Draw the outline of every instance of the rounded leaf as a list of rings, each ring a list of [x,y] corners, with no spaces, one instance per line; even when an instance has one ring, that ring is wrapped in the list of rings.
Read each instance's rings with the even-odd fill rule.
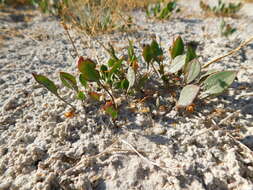
[[[177,105],[177,107],[182,108],[186,107],[192,104],[197,95],[199,91],[200,87],[196,85],[188,85],[184,87],[181,92],[180,95]]]
[[[176,57],[174,58],[176,59],[173,59],[171,64],[169,68],[169,72],[171,73],[175,73],[182,69],[184,66],[186,62],[185,63],[186,57],[186,55],[180,55]]]
[[[152,50],[151,46],[149,45],[145,45],[143,48],[143,53],[142,54],[145,61],[149,64],[151,61],[153,57]]]
[[[100,78],[99,72],[96,69],[96,63],[89,59],[84,59],[86,60],[83,60],[79,62],[78,63],[78,67],[79,71],[84,75],[82,76],[86,79],[85,80],[92,82],[97,82]]]
[[[203,93],[207,95],[216,95],[221,93],[229,87],[233,82],[237,74],[237,72],[235,71],[222,71],[211,75],[202,83],[205,90]]]
[[[186,72],[186,80],[187,84],[191,83],[194,80],[199,76],[201,69],[201,65],[197,59],[192,60],[189,64],[188,62],[188,64]]]

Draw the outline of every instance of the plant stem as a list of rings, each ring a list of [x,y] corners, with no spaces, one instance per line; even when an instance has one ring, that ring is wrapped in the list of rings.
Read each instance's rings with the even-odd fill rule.
[[[206,68],[212,64],[219,61],[224,58],[237,52],[245,46],[249,44],[249,43],[253,41],[253,35],[251,38],[247,40],[240,44],[237,48],[232,50],[226,54],[217,58],[216,58],[203,66],[203,68]]]
[[[73,40],[72,37],[71,37],[67,27],[65,23],[62,23],[63,26],[66,32],[69,39],[70,40],[73,47],[78,57],[80,57],[80,56],[75,45]]]
[[[111,98],[115,109],[117,108],[115,101],[115,99],[108,89],[99,81],[98,82],[97,81],[98,85],[102,86],[103,89],[108,93]]]
[[[76,110],[76,107],[69,103],[61,97],[59,95],[55,95],[66,104],[70,106],[71,106],[74,111]]]

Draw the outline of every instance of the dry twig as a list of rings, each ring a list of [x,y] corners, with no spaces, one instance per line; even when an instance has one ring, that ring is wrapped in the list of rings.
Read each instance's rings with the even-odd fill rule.
[[[237,48],[232,50],[226,54],[217,58],[216,58],[203,66],[203,68],[206,68],[212,64],[219,61],[224,58],[237,52],[245,46],[246,46],[252,42],[253,40],[253,36],[247,40],[239,45]]]

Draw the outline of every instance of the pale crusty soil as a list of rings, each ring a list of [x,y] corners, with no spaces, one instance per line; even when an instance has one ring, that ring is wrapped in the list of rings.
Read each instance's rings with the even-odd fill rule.
[[[211,66],[217,68],[238,70],[237,79],[227,93],[213,99],[209,99],[197,105],[195,112],[191,114],[177,112],[170,103],[161,97],[160,103],[168,109],[163,113],[158,112],[155,105],[155,97],[145,103],[143,107],[150,108],[150,113],[140,110],[135,112],[128,108],[122,106],[117,129],[99,109],[99,105],[87,101],[85,110],[80,103],[74,100],[73,94],[64,88],[61,92],[65,99],[72,101],[78,108],[80,112],[72,118],[67,118],[63,115],[70,109],[46,90],[38,85],[31,76],[32,72],[44,74],[55,80],[60,87],[58,72],[63,70],[77,75],[73,49],[61,26],[56,18],[46,16],[34,11],[24,11],[8,12],[4,10],[0,15],[0,130],[0,190],[32,190],[47,189],[110,190],[114,189],[125,190],[159,190],[163,189],[170,190],[192,189],[197,190],[253,190],[253,97],[248,95],[242,96],[253,91],[253,44],[247,46],[237,53]],[[141,44],[150,41],[152,33],[161,39],[161,43],[166,52],[176,36],[181,35],[186,42],[194,40],[199,43],[197,51],[200,56],[199,61],[204,64],[208,61],[237,47],[240,43],[253,35],[253,4],[246,4],[240,12],[238,18],[226,18],[227,22],[237,28],[237,32],[227,38],[220,36],[219,27],[221,18],[203,16],[196,0],[186,1],[180,1],[183,11],[167,21],[148,20],[143,12],[132,12],[138,31],[130,33],[117,33],[96,37],[105,44],[110,40],[118,49],[127,46],[127,37]],[[82,41],[78,33],[71,32],[75,40],[76,46],[83,56],[87,56],[102,62],[107,59],[107,54],[98,44],[84,37]],[[221,123],[223,119],[236,112],[231,118]]]

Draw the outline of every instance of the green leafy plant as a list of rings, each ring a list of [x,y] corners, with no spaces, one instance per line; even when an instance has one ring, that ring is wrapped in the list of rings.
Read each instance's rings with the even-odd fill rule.
[[[220,25],[220,29],[221,35],[227,37],[235,32],[236,32],[237,29],[233,27],[229,24],[228,24],[223,20],[222,20]]]
[[[141,92],[141,89],[146,90],[144,84],[146,87],[154,72],[164,85],[163,88],[179,93],[179,97],[176,106],[182,108],[192,105],[196,98],[204,98],[212,96],[216,96],[224,92],[232,83],[236,77],[237,71],[204,70],[204,66],[198,61],[198,57],[196,53],[196,47],[193,42],[185,44],[179,35],[173,42],[169,50],[170,57],[170,61],[166,61],[164,51],[154,37],[150,43],[143,46],[142,53],[142,57],[146,67],[147,72],[139,71],[140,60],[136,54],[133,42],[129,40],[128,51],[127,56],[123,56],[119,58],[113,46],[109,44],[109,48],[104,47],[110,56],[108,63],[98,64],[89,58],[84,58],[80,56],[77,63],[77,67],[79,72],[79,82],[82,88],[78,87],[78,82],[74,76],[66,72],[60,72],[60,77],[62,84],[76,94],[76,98],[84,102],[89,95],[95,101],[105,104],[101,108],[106,114],[110,115],[112,119],[116,120],[119,114],[120,105],[117,105],[115,96],[120,96],[129,95],[134,96],[136,92]],[[58,88],[53,81],[42,75],[33,73],[33,76],[37,82],[45,87],[57,97],[75,110],[75,107],[62,98],[58,93]]]
[[[178,12],[179,10],[180,9],[176,8],[177,6],[177,5],[176,1],[173,1],[166,3],[163,1],[161,1],[154,4],[150,4],[146,10],[146,15],[149,17],[154,17],[161,20],[170,18],[170,17],[174,12]]]
[[[227,4],[219,0],[217,6],[212,7],[204,2],[205,1],[200,1],[200,5],[201,9],[208,13],[212,13],[216,15],[217,16],[232,16],[238,12],[242,7],[242,3],[240,2],[236,4],[234,3],[229,3]]]

